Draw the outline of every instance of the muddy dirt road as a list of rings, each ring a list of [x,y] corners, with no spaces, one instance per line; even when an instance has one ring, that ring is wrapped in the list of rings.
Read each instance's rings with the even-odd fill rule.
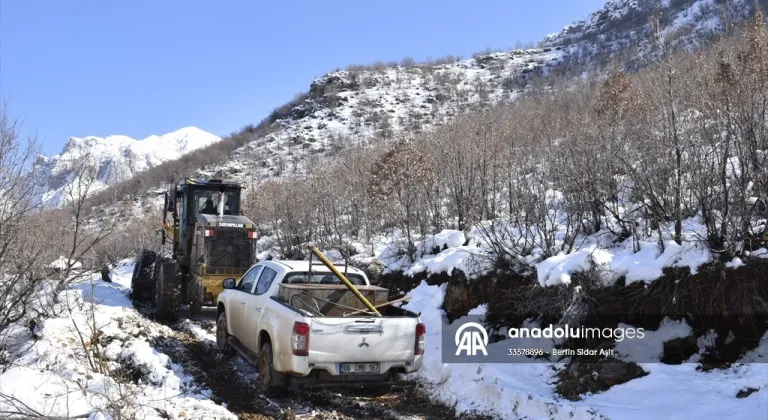
[[[344,388],[301,389],[293,387],[286,397],[268,398],[260,391],[257,369],[239,356],[224,358],[217,350],[215,344],[215,308],[205,308],[203,314],[193,317],[184,311],[180,322],[168,324],[174,331],[174,335],[157,339],[156,348],[170,356],[174,363],[182,365],[198,384],[212,390],[212,401],[224,405],[241,419],[420,419],[438,420],[456,418],[453,408],[430,401],[420,384],[407,382],[386,389]],[[465,419],[491,419],[484,416],[469,416],[465,414],[459,417]]]

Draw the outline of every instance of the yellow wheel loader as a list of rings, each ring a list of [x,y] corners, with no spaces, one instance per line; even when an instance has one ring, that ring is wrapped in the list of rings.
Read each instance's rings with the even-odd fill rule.
[[[133,300],[153,302],[156,317],[165,320],[177,320],[181,305],[189,305],[192,314],[201,312],[202,306],[215,306],[217,298],[223,289],[222,283],[225,278],[239,278],[256,262],[255,253],[256,225],[241,213],[241,200],[242,184],[213,180],[186,179],[181,183],[174,186],[166,193],[163,211],[162,239],[163,251],[141,250],[136,258],[132,281],[132,296]],[[172,245],[168,251],[167,242]]]

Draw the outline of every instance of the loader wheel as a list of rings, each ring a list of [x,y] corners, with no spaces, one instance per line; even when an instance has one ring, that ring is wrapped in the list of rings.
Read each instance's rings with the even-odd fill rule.
[[[202,283],[202,279],[196,275],[191,275],[188,286],[188,298],[190,309],[191,314],[196,315],[200,314],[202,311],[204,292],[204,288]]]
[[[229,337],[227,321],[226,312],[222,312],[219,316],[217,320],[216,327],[216,344],[218,349],[222,352],[224,356],[232,356],[236,353],[236,349],[229,344],[228,339]]]
[[[259,353],[258,366],[259,379],[262,391],[269,396],[279,396],[285,393],[290,383],[290,376],[286,374],[276,371],[274,367],[274,359],[271,344],[268,340],[261,348]]]
[[[153,265],[156,260],[156,252],[143,249],[136,255],[131,284],[131,298],[137,301],[150,301],[153,299],[155,286],[153,275]]]
[[[174,321],[178,320],[181,300],[181,277],[179,267],[175,262],[167,260],[161,260],[156,263],[159,267],[156,282],[155,305],[155,318],[168,321]]]

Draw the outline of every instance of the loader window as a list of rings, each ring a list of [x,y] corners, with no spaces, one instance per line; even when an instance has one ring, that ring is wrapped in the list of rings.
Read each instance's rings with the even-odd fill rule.
[[[219,194],[219,190],[207,190],[203,189],[195,191],[193,201],[195,208],[195,214],[198,215],[202,213],[207,214],[218,214]],[[224,191],[224,215],[236,215],[239,209],[239,191]]]

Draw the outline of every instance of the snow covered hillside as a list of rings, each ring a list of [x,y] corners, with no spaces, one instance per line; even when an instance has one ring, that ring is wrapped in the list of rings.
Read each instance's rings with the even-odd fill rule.
[[[96,172],[94,185],[90,188],[90,192],[95,192],[108,186],[128,179],[136,174],[165,162],[175,160],[188,153],[220,141],[219,137],[195,127],[187,127],[162,135],[153,135],[138,141],[126,136],[118,135],[108,136],[104,138],[91,136],[81,138],[71,137],[60,154],[50,157],[40,156],[36,163],[39,179],[35,196],[49,208],[59,207],[66,202],[68,189],[76,176],[77,171],[83,169],[85,163],[92,165]]]
[[[277,108],[259,124],[247,127],[236,136],[235,146],[221,152],[218,163],[203,162],[199,159],[180,163],[181,170],[193,176],[233,179],[254,187],[266,180],[299,177],[316,168],[327,164],[327,160],[352,147],[396,139],[405,134],[427,131],[469,111],[486,107],[490,104],[514,101],[539,75],[584,76],[584,71],[601,73],[612,58],[622,54],[620,62],[636,67],[648,64],[647,53],[650,49],[651,15],[660,11],[662,31],[673,46],[688,48],[702,46],[708,37],[722,32],[722,3],[712,0],[611,0],[604,8],[542,40],[540,48],[476,54],[466,60],[451,56],[422,63],[404,60],[400,63],[381,63],[365,66],[356,65],[331,72],[311,82],[306,92]],[[739,24],[753,13],[753,3],[742,0],[727,3],[729,23]],[[167,179],[166,172],[146,179]],[[117,192],[121,195],[132,188],[124,187]],[[768,0],[759,0],[760,6],[768,6]]]
[[[659,29],[668,43],[674,47],[691,50],[702,46],[708,38],[724,32],[727,25],[733,25],[743,21],[753,14],[756,6],[765,10],[768,5],[768,1],[762,0],[755,1],[743,0],[726,1],[705,0],[610,0],[599,10],[592,13],[586,18],[565,27],[560,31],[549,35],[542,40],[542,45],[567,47],[571,58],[584,62],[593,61],[603,61],[602,58],[611,58],[623,53],[629,53],[628,62],[641,67],[645,56],[653,47],[650,41],[654,30],[651,23],[654,18],[658,18]]]
[[[391,139],[401,134],[425,131],[471,109],[514,99],[533,76],[546,74],[560,63],[563,55],[559,48],[545,48],[485,54],[462,60],[452,58],[433,63],[380,66],[360,66],[331,72],[311,82],[308,94],[299,97],[273,112],[270,133],[262,136],[257,135],[248,144],[234,152],[234,156],[227,163],[206,168],[201,172],[205,175],[219,174],[251,184],[256,184],[268,178],[301,175],[308,169],[319,164],[318,156],[331,156],[348,147],[368,144],[374,140]]]

